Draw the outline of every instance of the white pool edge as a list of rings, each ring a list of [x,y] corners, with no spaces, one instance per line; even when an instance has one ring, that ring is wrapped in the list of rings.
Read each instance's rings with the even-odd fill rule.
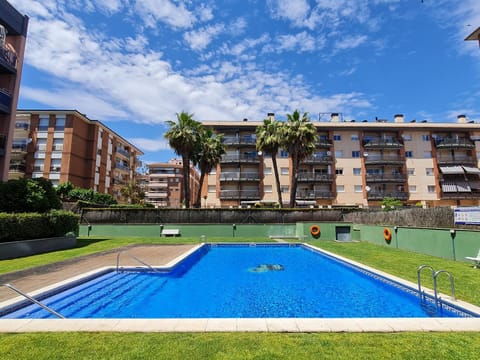
[[[171,319],[0,319],[0,333],[47,332],[285,332],[292,333],[315,332],[353,332],[357,333],[370,332],[378,333],[405,332],[480,332],[480,318],[224,318],[180,319]],[[407,286],[416,288],[417,284],[405,280],[307,244],[302,245],[377,274]],[[83,279],[108,270],[115,269],[115,266],[104,267],[79,275],[29,293],[30,296],[35,296]],[[168,270],[197,250],[205,244],[200,244],[163,266],[154,268]],[[480,307],[458,300],[454,301],[450,299],[449,302],[472,312],[480,313]],[[21,296],[1,303],[0,308],[11,305],[24,299]],[[448,295],[438,294],[443,299],[449,299]],[[422,288],[428,293],[433,295],[433,290]]]

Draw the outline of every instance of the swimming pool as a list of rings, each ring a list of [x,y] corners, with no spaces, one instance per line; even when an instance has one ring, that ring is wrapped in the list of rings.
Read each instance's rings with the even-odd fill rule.
[[[172,268],[154,272],[143,269],[124,269],[103,271],[87,281],[83,280],[73,286],[41,296],[42,302],[68,318],[303,318],[385,318],[468,317],[477,315],[446,303],[436,312],[432,312],[432,306],[421,306],[416,289],[350,264],[340,261],[307,246],[287,244],[269,245],[258,244],[240,245],[212,245],[206,244]],[[1,310],[2,318],[51,318],[51,314],[35,305],[14,306]]]

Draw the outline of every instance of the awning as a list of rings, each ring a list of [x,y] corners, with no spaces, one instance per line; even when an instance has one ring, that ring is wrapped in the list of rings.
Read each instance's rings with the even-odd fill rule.
[[[467,174],[480,174],[480,169],[478,168],[473,167],[463,166],[463,168]]]
[[[448,167],[440,167],[440,171],[444,174],[464,174],[464,169],[461,167],[463,166],[452,166]]]

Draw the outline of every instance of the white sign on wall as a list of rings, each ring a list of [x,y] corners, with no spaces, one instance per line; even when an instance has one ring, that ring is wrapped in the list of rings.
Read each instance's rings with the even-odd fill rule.
[[[455,208],[454,211],[454,224],[472,224],[479,225],[480,223],[480,207],[464,207],[460,208]]]

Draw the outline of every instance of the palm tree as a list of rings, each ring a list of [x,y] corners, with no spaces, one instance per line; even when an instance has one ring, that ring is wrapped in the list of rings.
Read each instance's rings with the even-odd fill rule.
[[[168,120],[167,123],[171,128],[163,135],[169,141],[169,145],[173,148],[176,154],[182,156],[183,176],[183,195],[184,197],[183,202],[186,208],[190,208],[190,163],[195,153],[198,142],[199,134],[199,129],[200,123],[193,119],[193,114],[189,114],[186,112],[176,113],[177,121]]]
[[[283,206],[277,162],[277,153],[281,146],[281,129],[282,123],[271,119],[266,119],[263,121],[263,125],[256,128],[256,146],[257,150],[265,153],[271,155],[273,166],[275,178],[278,201],[279,207],[282,208]]]
[[[318,135],[315,127],[308,117],[308,113],[304,113],[301,118],[298,110],[295,110],[293,114],[287,114],[287,121],[282,128],[282,136],[283,146],[288,152],[292,162],[292,172],[290,196],[290,207],[294,208],[295,204],[298,177],[298,172],[301,161],[314,152],[318,141]]]
[[[223,134],[215,134],[211,128],[200,127],[197,152],[194,157],[194,162],[198,167],[200,171],[199,188],[196,199],[195,206],[200,208],[201,204],[201,192],[203,185],[205,175],[211,172],[214,167],[216,167],[225,151],[225,146],[223,143]]]

